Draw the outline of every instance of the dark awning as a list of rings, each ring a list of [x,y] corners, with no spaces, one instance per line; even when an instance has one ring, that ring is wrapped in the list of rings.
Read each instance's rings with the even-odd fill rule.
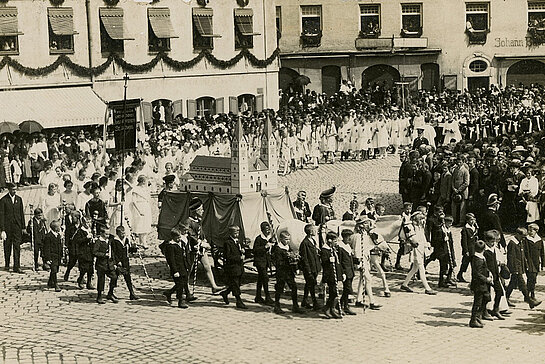
[[[17,12],[17,8],[13,7],[0,7],[0,36],[9,36],[22,35],[23,33],[19,31],[18,26]]]
[[[78,34],[74,31],[73,20],[73,8],[48,8],[48,15],[49,21],[52,31],[56,35],[69,35]]]
[[[193,20],[199,33],[203,37],[221,37],[221,36],[213,34],[213,25],[212,21],[213,15],[213,10],[209,8],[193,8]]]
[[[108,34],[112,39],[119,40],[129,40],[134,38],[128,37],[125,33],[124,29],[123,16],[123,8],[100,8],[99,11],[100,18],[105,29]]]
[[[170,18],[170,12],[169,8],[148,8],[148,16],[151,27],[154,33],[157,38],[178,38],[174,31]]]
[[[259,33],[253,33],[253,9],[235,9],[234,16],[235,14],[235,23],[238,29],[242,35],[248,36],[255,35],[259,35]]]

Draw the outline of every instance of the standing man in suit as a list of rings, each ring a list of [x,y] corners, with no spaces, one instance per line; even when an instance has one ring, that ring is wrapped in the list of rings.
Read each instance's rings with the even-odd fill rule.
[[[68,207],[68,211],[65,218],[65,242],[68,252],[68,259],[66,271],[63,277],[65,281],[69,281],[70,272],[75,266],[77,262],[77,255],[76,246],[74,242],[74,237],[79,225],[80,216],[80,212],[75,210],[71,210]]]
[[[225,303],[229,304],[228,296],[231,292],[236,299],[236,307],[240,309],[247,309],[240,296],[240,288],[242,277],[244,270],[244,255],[245,251],[244,248],[239,240],[240,228],[234,225],[228,227],[229,236],[224,244],[224,270],[228,284],[228,288],[220,293]]]
[[[463,276],[467,269],[470,263],[475,252],[475,244],[478,238],[478,227],[474,213],[466,213],[466,223],[461,232],[462,258],[461,266],[459,271],[457,275],[457,280],[462,283],[466,282]]]
[[[297,194],[297,200],[293,202],[294,210],[295,208],[296,218],[298,219],[305,222],[309,222],[309,219],[311,215],[310,207],[307,201],[306,200],[306,192],[304,191],[299,191]]]
[[[274,308],[274,313],[279,314],[283,314],[284,312],[280,306],[280,299],[284,291],[285,284],[287,284],[291,290],[292,306],[292,313],[303,313],[298,304],[297,299],[297,286],[295,280],[295,266],[297,263],[294,258],[293,252],[290,248],[289,244],[291,240],[291,235],[286,231],[280,232],[279,240],[273,248],[272,256],[276,269],[275,299]]]
[[[496,193],[492,193],[488,198],[487,204],[488,208],[482,215],[479,221],[480,226],[479,229],[479,237],[484,240],[484,232],[491,230],[497,230],[500,234],[500,245],[505,248],[506,247],[506,243],[501,223],[500,218],[497,213],[499,209],[501,204],[501,200]]]
[[[271,305],[274,303],[270,296],[268,284],[269,280],[267,271],[271,264],[270,250],[274,244],[274,237],[271,233],[272,229],[268,221],[264,221],[260,224],[261,234],[257,236],[254,242],[253,249],[254,265],[257,269],[258,275],[256,290],[256,295],[254,301],[256,303]],[[265,294],[265,298],[264,300],[261,294],[262,288]]]
[[[312,308],[316,311],[322,308],[321,307],[316,298],[315,292],[315,288],[317,284],[317,278],[321,268],[321,264],[319,256],[320,252],[319,253],[318,243],[316,240],[316,227],[311,223],[306,225],[304,229],[306,236],[301,243],[299,249],[300,260],[299,264],[304,276],[305,281],[303,301],[302,301],[301,306],[305,308]],[[312,300],[312,306],[307,300],[309,293]]]
[[[47,233],[44,239],[44,258],[50,267],[50,275],[47,286],[50,288],[54,288],[56,292],[62,291],[58,285],[57,275],[63,255],[63,247],[60,229],[60,222],[57,220],[53,220],[50,224],[51,231]]]
[[[462,155],[459,155],[456,160],[456,165],[452,174],[452,199],[451,201],[452,215],[454,219],[454,225],[459,226],[465,219],[465,215],[469,193],[470,174],[466,164],[466,157]]]
[[[4,243],[5,271],[9,270],[10,264],[11,253],[13,249],[13,273],[24,273],[20,268],[20,246],[25,225],[23,209],[23,202],[21,197],[16,194],[16,185],[12,183],[7,183],[8,193],[0,199],[0,238]]]
[[[468,204],[467,208],[470,212],[475,213],[477,209],[477,203],[479,196],[479,172],[476,167],[476,163],[475,158],[472,157],[468,159],[469,180],[468,193]]]

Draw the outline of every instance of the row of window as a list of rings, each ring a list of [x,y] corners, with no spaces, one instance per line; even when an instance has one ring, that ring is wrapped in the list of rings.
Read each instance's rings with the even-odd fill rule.
[[[490,25],[490,19],[489,14],[490,6],[490,2],[471,2],[466,4],[466,28],[470,36],[475,35],[481,32],[488,32]],[[401,36],[408,37],[418,37],[422,34],[423,18],[423,5],[419,3],[401,3]],[[367,38],[379,37],[381,31],[381,4],[359,4],[360,16],[360,37]],[[322,33],[323,22],[322,19],[322,5],[305,5],[300,7],[301,23],[301,36],[304,41],[310,37],[320,37]],[[528,1],[528,19],[529,27],[534,27],[545,28],[545,1]],[[281,38],[282,26],[282,11],[280,6],[276,6],[276,22],[278,38]]]
[[[124,50],[124,40],[133,40],[127,32],[124,21],[124,13],[122,8],[111,7],[109,8],[99,8],[101,52],[105,55],[112,53],[122,54]],[[50,54],[74,53],[74,46],[73,35],[78,34],[74,29],[72,8],[57,8],[48,8],[47,14],[48,18],[49,46]],[[148,52],[170,51],[170,39],[178,37],[171,23],[169,8],[148,8]],[[213,49],[213,39],[222,37],[213,31],[213,10],[209,8],[192,8],[192,17],[193,48],[196,50]],[[10,54],[15,55],[19,54],[18,36],[23,35],[18,25],[17,7],[0,7],[0,55]],[[253,10],[246,8],[234,9],[234,21],[235,49],[253,48],[253,36],[260,34],[253,31]]]

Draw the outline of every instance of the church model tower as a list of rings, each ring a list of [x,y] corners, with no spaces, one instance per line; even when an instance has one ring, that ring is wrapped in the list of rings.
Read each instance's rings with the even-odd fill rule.
[[[190,170],[180,178],[180,187],[181,191],[204,192],[210,192],[228,194],[241,194],[276,189],[278,185],[278,160],[276,140],[272,132],[272,127],[269,117],[267,117],[261,142],[260,152],[257,158],[249,159],[249,148],[240,119],[235,126],[235,135],[231,143],[231,157],[203,156],[196,156],[190,166]]]

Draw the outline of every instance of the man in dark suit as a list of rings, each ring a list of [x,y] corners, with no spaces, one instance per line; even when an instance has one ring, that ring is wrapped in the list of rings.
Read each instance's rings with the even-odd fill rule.
[[[59,221],[55,220],[50,223],[51,231],[47,233],[44,239],[44,259],[50,267],[50,275],[47,286],[50,288],[54,288],[56,292],[62,291],[58,285],[57,275],[63,254],[63,248]]]
[[[244,248],[239,240],[240,228],[237,226],[233,225],[228,227],[229,235],[223,246],[224,268],[226,279],[228,284],[228,288],[220,293],[225,303],[229,304],[228,296],[231,292],[236,299],[236,307],[240,309],[247,309],[240,296],[240,288],[242,277],[244,270],[244,255],[245,251]]]
[[[328,288],[328,298],[323,312],[328,319],[332,317],[336,319],[342,318],[338,309],[338,297],[337,284],[339,281],[343,281],[343,275],[342,268],[339,257],[337,253],[337,243],[338,235],[333,232],[328,232],[326,236],[326,243],[321,249],[320,255],[322,264],[323,272],[322,278],[323,282],[327,284]]]
[[[318,226],[318,234],[319,246],[322,247],[324,242],[323,237],[326,227],[327,221],[335,219],[335,215],[334,211],[332,207],[333,199],[333,195],[337,189],[334,185],[332,188],[322,191],[319,197],[320,203],[314,207],[312,215],[312,219],[314,220],[316,226]]]
[[[452,191],[451,205],[452,211],[452,215],[454,219],[454,225],[457,226],[464,222],[469,192],[470,175],[466,163],[466,157],[462,155],[459,155],[456,160],[456,165],[452,173],[452,183],[451,187]]]
[[[0,240],[3,240],[4,244],[5,270],[9,270],[11,254],[13,249],[13,273],[24,273],[20,268],[20,246],[25,225],[23,209],[23,202],[21,197],[16,194],[16,185],[12,183],[7,183],[8,193],[0,199]]]
[[[97,298],[97,303],[104,305],[105,301],[102,295],[105,285],[105,279],[107,275],[110,279],[109,291],[106,298],[116,304],[118,301],[114,296],[114,289],[117,284],[117,275],[115,269],[113,254],[108,233],[105,225],[101,223],[97,223],[96,228],[99,236],[93,247],[93,254],[96,258],[95,267],[98,279],[97,288],[98,293]]]
[[[257,281],[256,294],[254,302],[270,305],[274,303],[270,296],[268,284],[269,280],[267,271],[271,264],[270,250],[274,244],[274,238],[271,232],[271,225],[265,221],[260,224],[261,234],[257,236],[254,242],[253,249],[254,265],[258,272],[258,277]],[[262,288],[265,294],[265,298],[264,300],[261,294]]]
[[[343,290],[340,302],[343,312],[348,315],[356,315],[356,313],[351,310],[349,306],[349,295],[353,294],[352,287],[352,283],[355,275],[354,264],[354,255],[350,243],[353,235],[353,231],[349,229],[345,229],[341,231],[342,242],[339,242],[337,251],[339,256],[339,258],[343,273]]]
[[[479,196],[479,176],[480,178],[479,172],[476,166],[475,158],[468,158],[469,179],[468,202],[467,210],[474,213],[476,212],[477,208],[476,204],[478,200]]]
[[[72,238],[77,254],[78,267],[79,271],[79,276],[77,280],[78,286],[80,289],[84,289],[83,283],[84,277],[87,276],[86,289],[94,289],[92,284],[94,256],[93,253],[93,236],[87,219],[80,217],[76,222],[77,229]]]
[[[478,237],[478,227],[474,213],[466,213],[466,223],[461,232],[462,258],[461,266],[459,271],[457,275],[457,280],[460,282],[466,282],[463,276],[467,269],[472,259],[472,257],[475,251],[474,247]]]
[[[297,299],[297,286],[295,280],[295,267],[298,262],[294,259],[294,255],[289,245],[291,238],[290,234],[286,231],[280,232],[279,240],[273,248],[272,254],[274,264],[276,268],[275,300],[274,307],[274,313],[280,314],[284,313],[280,306],[280,299],[284,291],[284,288],[287,283],[291,290],[292,308],[292,313],[303,313],[298,304]]]
[[[310,207],[307,201],[306,200],[306,192],[304,191],[299,191],[297,195],[297,199],[293,202],[294,210],[295,208],[296,218],[304,222],[308,222],[311,215],[311,212]]]
[[[479,231],[479,237],[484,240],[484,232],[491,230],[497,230],[500,235],[500,245],[505,248],[506,244],[501,223],[500,219],[497,213],[500,206],[501,202],[497,194],[491,194],[488,198],[487,204],[488,208],[482,215],[481,219],[479,221],[480,226]]]
[[[419,149],[421,145],[428,145],[430,144],[427,138],[423,136],[424,128],[422,127],[418,127],[417,130],[417,136],[414,140],[412,149],[414,150],[418,150]]]
[[[121,225],[116,228],[116,235],[111,242],[113,251],[114,263],[116,267],[116,271],[118,275],[123,275],[125,281],[130,294],[130,300],[138,300],[138,297],[136,296],[132,282],[130,269],[129,256],[129,251],[132,251],[132,248],[130,244],[129,240],[125,235],[125,228]]]
[[[472,278],[470,287],[474,295],[471,318],[469,324],[470,327],[478,328],[482,328],[483,326],[481,319],[483,314],[486,310],[486,304],[490,299],[489,286],[493,284],[493,280],[490,276],[485,257],[483,256],[483,252],[485,245],[483,241],[477,241],[475,245],[475,253],[471,261]]]
[[[318,242],[316,240],[316,227],[312,224],[307,224],[304,229],[306,236],[301,243],[299,249],[300,260],[299,265],[303,273],[305,281],[303,301],[302,301],[301,306],[307,308],[313,308],[315,311],[321,309],[321,307],[316,298],[315,292],[315,288],[317,284],[317,278],[321,268],[321,264],[319,254]],[[307,300],[309,293],[312,300],[312,306]]]

